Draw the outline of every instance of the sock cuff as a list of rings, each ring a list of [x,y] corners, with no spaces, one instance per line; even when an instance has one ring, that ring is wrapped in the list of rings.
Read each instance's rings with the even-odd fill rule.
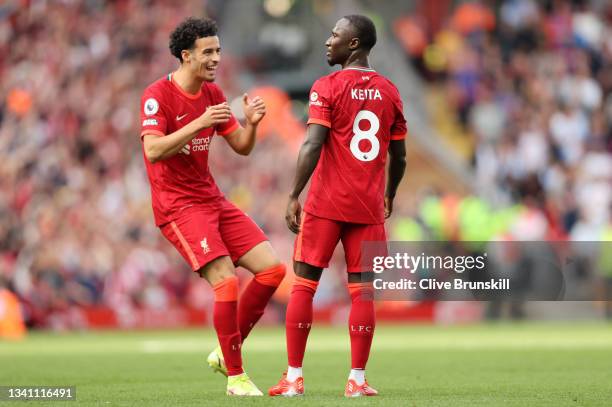
[[[347,283],[347,285],[348,289],[351,294],[356,291],[363,290],[369,290],[367,291],[373,290],[373,284],[370,282],[361,282],[357,283]]]
[[[297,276],[295,276],[294,283],[294,288],[298,286],[301,286],[309,288],[314,292],[315,292],[317,288],[319,283],[316,281],[304,278]]]
[[[238,277],[234,275],[226,278],[213,286],[214,294],[216,302],[226,302],[237,301],[238,297]]]
[[[281,263],[266,269],[254,275],[254,279],[261,284],[273,287],[278,287],[282,281],[285,276],[286,272],[286,266]]]

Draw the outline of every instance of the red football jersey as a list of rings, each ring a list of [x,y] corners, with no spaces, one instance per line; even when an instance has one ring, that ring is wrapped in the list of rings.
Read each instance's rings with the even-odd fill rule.
[[[203,209],[219,209],[224,198],[211,175],[208,166],[208,157],[210,144],[214,134],[226,135],[238,128],[239,124],[233,115],[229,121],[213,128],[204,129],[186,145],[181,152],[169,158],[153,163],[144,158],[151,187],[152,203],[156,224],[162,225],[189,211]],[[146,134],[163,136],[173,133],[204,113],[207,107],[225,102],[226,98],[220,88],[213,83],[204,82],[199,92],[195,95],[187,93],[174,82],[171,74],[158,80],[145,89],[141,101],[141,118],[142,122],[141,139]]]
[[[403,140],[407,132],[402,103],[398,90],[388,79],[371,69],[359,68],[347,68],[326,76],[316,81],[310,91],[309,124],[319,124],[330,128],[329,136],[323,146],[319,162],[314,172],[304,210],[320,217],[354,223],[377,224],[384,222],[385,165],[390,140]]]

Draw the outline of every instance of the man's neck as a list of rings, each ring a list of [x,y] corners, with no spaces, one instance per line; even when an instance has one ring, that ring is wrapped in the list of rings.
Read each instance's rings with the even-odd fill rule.
[[[195,77],[182,65],[179,69],[172,74],[173,81],[179,86],[186,92],[192,94],[197,94],[200,90],[202,86],[203,81]]]
[[[370,68],[370,66],[367,54],[357,53],[350,55],[348,59],[346,61],[342,66],[343,69],[351,67]]]

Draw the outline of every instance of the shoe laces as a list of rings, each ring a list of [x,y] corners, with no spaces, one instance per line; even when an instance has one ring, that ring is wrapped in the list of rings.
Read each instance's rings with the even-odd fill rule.
[[[243,375],[236,379],[241,383],[248,384],[250,384],[250,378],[245,374]]]
[[[233,378],[232,379],[232,385],[246,385],[250,384],[250,378],[245,374],[243,374],[237,377]]]

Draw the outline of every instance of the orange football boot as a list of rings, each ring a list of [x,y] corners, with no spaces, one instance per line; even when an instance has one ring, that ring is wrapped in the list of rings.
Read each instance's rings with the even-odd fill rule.
[[[303,377],[299,377],[293,382],[287,381],[286,372],[284,372],[278,384],[270,388],[268,392],[269,396],[283,396],[287,397],[300,396],[304,395],[304,381]]]
[[[378,391],[368,385],[367,379],[363,385],[358,385],[353,379],[349,379],[345,388],[345,394],[344,392],[345,397],[353,397],[370,396],[374,396],[378,395]]]

